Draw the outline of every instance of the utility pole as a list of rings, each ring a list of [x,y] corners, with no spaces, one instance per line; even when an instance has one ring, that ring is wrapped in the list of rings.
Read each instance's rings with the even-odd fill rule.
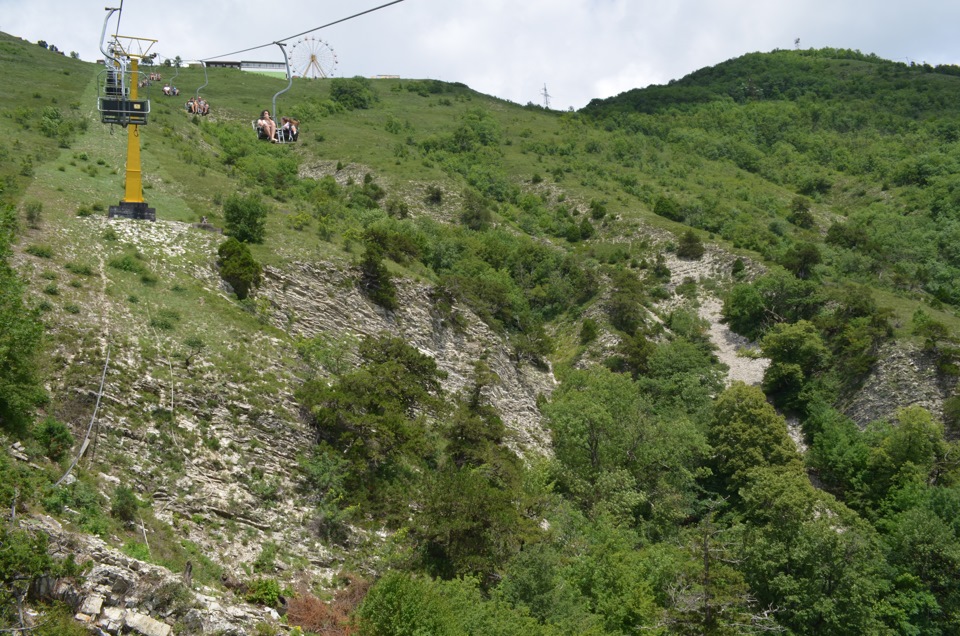
[[[550,101],[549,103],[550,96],[547,90],[546,84],[544,84],[543,90],[541,94],[544,100],[544,108],[548,111],[550,108]]]

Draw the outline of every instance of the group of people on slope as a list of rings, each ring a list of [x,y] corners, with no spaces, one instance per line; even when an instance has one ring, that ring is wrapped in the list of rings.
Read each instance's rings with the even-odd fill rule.
[[[160,81],[162,77],[160,73],[152,72],[148,74],[147,78],[141,79],[138,83],[139,88],[144,88],[150,86],[152,82],[156,81]]]
[[[197,96],[187,101],[185,105],[186,110],[190,113],[204,116],[209,114],[209,104],[201,97]]]
[[[163,94],[167,96],[178,96],[180,92],[176,86],[172,86],[167,82],[162,89]]]
[[[297,141],[299,133],[299,120],[286,117],[281,117],[281,125],[278,131],[277,123],[272,118],[269,110],[263,110],[259,118],[256,123],[257,134],[260,139],[269,140],[273,143]]]

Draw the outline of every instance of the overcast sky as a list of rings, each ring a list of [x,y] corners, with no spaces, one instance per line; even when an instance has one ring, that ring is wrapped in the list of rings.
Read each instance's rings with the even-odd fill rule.
[[[283,61],[275,41],[287,41],[289,51],[299,38],[313,37],[328,43],[338,58],[335,76],[399,75],[406,78],[430,78],[462,82],[474,89],[519,103],[542,103],[545,85],[553,109],[581,108],[595,97],[608,97],[633,88],[665,83],[694,71],[749,52],[793,48],[798,37],[802,48],[850,48],[898,61],[937,64],[960,64],[960,2],[953,0],[659,0],[408,0],[296,39],[291,36],[384,4],[390,0],[285,0],[278,2],[255,2],[247,0],[124,0],[118,29],[116,13],[107,32],[158,40],[152,51],[169,58],[204,59],[270,43],[268,47],[222,59]],[[119,7],[118,0],[0,0],[0,30],[34,42],[43,39],[90,62],[100,57],[99,42],[107,5]]]

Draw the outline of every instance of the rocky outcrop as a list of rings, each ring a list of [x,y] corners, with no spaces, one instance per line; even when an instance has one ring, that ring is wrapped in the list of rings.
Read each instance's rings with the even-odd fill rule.
[[[861,427],[875,420],[892,418],[898,409],[915,405],[925,408],[936,418],[942,418],[944,401],[952,394],[956,387],[956,381],[942,378],[938,372],[935,356],[910,343],[900,341],[884,344],[878,352],[876,364],[862,386],[841,409]]]
[[[543,427],[536,403],[538,394],[549,396],[555,384],[553,374],[516,361],[503,339],[465,307],[455,305],[446,316],[439,311],[431,297],[432,286],[406,280],[398,283],[398,310],[388,312],[370,302],[355,286],[356,275],[328,263],[298,263],[281,271],[275,268],[265,268],[265,281],[257,295],[269,300],[273,308],[271,318],[274,325],[287,330],[295,336],[308,338],[323,334],[335,338],[348,334],[357,336],[387,334],[398,336],[436,361],[440,369],[448,373],[443,387],[449,394],[456,394],[473,380],[473,363],[483,358],[500,380],[486,389],[485,397],[499,410],[506,426],[512,433],[514,447],[521,452],[547,453],[549,438]]]
[[[126,556],[95,536],[70,532],[50,517],[40,516],[23,521],[22,527],[47,534],[51,543],[69,551],[78,563],[91,563],[91,569],[78,579],[42,580],[33,583],[33,596],[63,602],[75,610],[75,618],[90,627],[92,633],[112,635],[131,634],[142,636],[169,636],[174,633],[241,635],[250,633],[251,626],[260,623],[279,623],[279,616],[275,610],[248,604],[228,593],[221,593],[206,587],[197,589],[166,569]]]

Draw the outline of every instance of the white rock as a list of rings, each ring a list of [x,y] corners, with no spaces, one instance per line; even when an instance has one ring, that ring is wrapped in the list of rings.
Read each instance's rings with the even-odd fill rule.
[[[144,636],[169,636],[172,630],[171,626],[156,620],[146,615],[135,612],[128,612],[123,619],[126,627]]]
[[[86,597],[80,607],[79,612],[86,615],[95,616],[100,614],[104,600],[103,596],[97,594],[93,594]]]

